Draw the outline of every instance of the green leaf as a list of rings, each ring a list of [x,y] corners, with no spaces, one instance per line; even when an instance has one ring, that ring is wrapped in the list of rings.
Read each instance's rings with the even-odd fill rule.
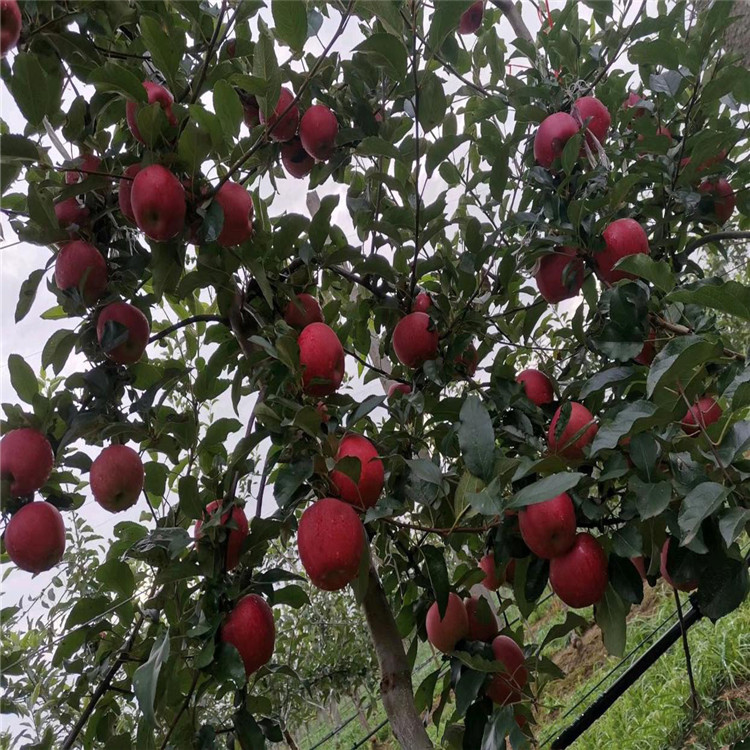
[[[400,152],[391,142],[376,136],[368,136],[361,140],[356,149],[357,153],[363,156],[381,156],[387,158],[396,159],[400,159]]]
[[[615,590],[624,601],[633,604],[640,604],[643,599],[643,582],[638,571],[629,558],[621,557],[612,553],[609,558],[608,569],[610,582]]]
[[[545,501],[555,497],[575,487],[585,475],[579,472],[561,472],[542,478],[518,491],[507,504],[506,508],[520,508]]]
[[[133,689],[141,711],[146,722],[151,725],[155,725],[154,704],[159,674],[162,666],[169,657],[170,648],[169,629],[165,628],[156,638],[147,661],[136,670],[133,676]]]
[[[674,275],[669,264],[664,261],[657,261],[643,253],[623,257],[615,266],[618,270],[626,271],[652,283],[658,288],[665,292],[670,292],[675,286]]]
[[[727,510],[721,517],[719,521],[719,530],[727,547],[731,546],[736,539],[742,534],[745,527],[750,521],[750,509],[734,507]]]
[[[603,423],[600,427],[591,446],[591,456],[604,449],[614,449],[618,444],[621,438],[629,434],[637,425],[640,430],[647,429],[662,420],[655,416],[659,410],[657,406],[649,401],[640,400],[630,403],[617,413],[614,418]]]
[[[275,53],[273,41],[268,33],[264,32],[260,34],[253,56],[253,76],[264,81],[264,92],[256,95],[261,110],[266,117],[270,116],[279,100],[281,88],[281,75]]]
[[[699,577],[699,582],[697,594],[698,604],[702,613],[713,620],[723,617],[738,608],[745,600],[750,592],[750,582],[748,578],[748,567],[744,560],[739,560],[723,555],[712,555],[708,564]]]
[[[322,250],[329,235],[330,229],[330,222],[332,214],[339,203],[339,195],[333,196],[325,196],[322,200],[309,225],[308,236],[311,246],[316,253]]]
[[[465,465],[470,472],[488,482],[492,479],[495,449],[495,438],[491,419],[487,410],[479,398],[471,394],[465,401],[461,409],[459,417],[458,439]]]
[[[309,603],[309,599],[305,591],[298,585],[289,585],[274,592],[274,604],[285,604],[295,609],[297,609]]]
[[[130,597],[133,593],[135,588],[135,579],[132,571],[130,567],[126,562],[116,559],[110,559],[105,562],[96,569],[95,576],[97,580],[101,583],[106,590],[113,591],[121,597],[124,598]]]
[[[436,0],[430,26],[428,41],[431,50],[438,51],[446,37],[457,29],[462,15],[472,4],[472,0]]]
[[[237,688],[241,688],[246,683],[246,675],[243,661],[238,650],[234,645],[224,642],[220,642],[216,647],[213,661],[211,664],[211,671],[221,683],[228,683]]]
[[[36,162],[40,160],[40,152],[38,147],[32,142],[26,138],[20,135],[14,135],[3,132],[0,136],[0,164],[19,164]]]
[[[216,82],[213,91],[213,96],[214,110],[226,134],[235,137],[239,134],[240,126],[243,120],[243,108],[236,91],[231,85],[224,80],[220,80]]]
[[[678,515],[678,522],[681,533],[681,546],[687,545],[695,536],[700,528],[702,522],[719,508],[732,490],[716,482],[703,482],[690,491],[683,500]]]
[[[607,650],[612,656],[623,657],[626,641],[626,617],[629,607],[621,598],[610,583],[607,587],[602,598],[594,607],[595,620],[601,629],[603,642]]]
[[[447,101],[442,82],[434,73],[425,73],[420,82],[420,93],[419,122],[426,133],[444,122],[447,106]]]
[[[44,69],[40,63],[37,55],[22,51],[15,56],[13,64],[13,74],[8,84],[10,90],[16,103],[27,121],[34,126],[40,126],[45,116],[51,117],[60,111],[62,87],[62,80],[61,76]]]
[[[234,734],[241,750],[264,750],[266,746],[266,739],[260,726],[253,716],[243,707],[234,715],[233,722]]]
[[[442,550],[429,545],[425,545],[420,548],[425,560],[426,566],[425,575],[429,579],[433,593],[438,605],[438,609],[441,619],[445,616],[449,595],[450,593],[448,572],[444,555]]]
[[[387,397],[384,395],[372,395],[365,398],[350,415],[347,420],[347,427],[350,428],[356,424],[359,420],[384,403]]]
[[[427,676],[420,684],[416,691],[414,700],[416,709],[420,713],[433,705],[433,699],[434,691],[437,680],[441,673],[442,669],[436,669]]]
[[[644,520],[661,515],[670,503],[672,495],[672,487],[669,481],[662,481],[654,483],[646,483],[636,476],[632,476],[629,483],[629,488],[634,494],[639,515]]]
[[[628,379],[634,374],[635,370],[632,366],[623,366],[608,369],[597,373],[587,380],[579,394],[579,399],[582,400],[593,393],[598,392],[616,383],[622,382]]]
[[[723,350],[721,344],[717,342],[711,342],[700,336],[691,334],[684,336],[678,336],[670,340],[656,356],[652,363],[648,374],[646,388],[649,397],[653,394],[657,387],[675,383],[677,380],[693,374],[693,370],[714,358],[721,356]]]
[[[302,52],[307,36],[308,23],[306,6],[303,0],[272,0],[271,8],[277,37],[284,42],[295,52]]]
[[[435,169],[460,145],[470,139],[469,135],[464,133],[456,135],[448,135],[438,138],[430,146],[427,151],[426,160],[426,168],[428,176],[431,176]]]
[[[487,674],[483,672],[475,671],[471,669],[463,669],[456,685],[455,690],[456,712],[459,716],[463,716],[471,704],[477,697],[479,692],[487,678]]]
[[[200,498],[197,477],[190,475],[181,476],[178,485],[178,492],[180,509],[189,519],[198,519],[202,517],[204,508]]]
[[[405,78],[407,71],[407,52],[403,42],[392,35],[384,32],[377,32],[369,36],[364,42],[354,48],[354,52],[359,52],[367,55],[375,66],[385,69],[390,78],[395,82]]]
[[[735,281],[726,281],[722,282],[712,279],[690,290],[678,290],[669,295],[669,300],[698,305],[699,307],[712,309],[750,321],[750,287],[744,285]]]
[[[401,38],[404,26],[404,21],[399,11],[400,1],[388,0],[357,0],[355,11],[364,9],[376,16],[386,30],[397,37]]]
[[[569,138],[564,147],[561,157],[561,162],[564,172],[568,175],[570,175],[578,162],[582,142],[583,138],[581,133],[577,133]]]
[[[582,616],[572,611],[568,610],[564,622],[552,626],[546,634],[539,646],[540,651],[548,644],[567,635],[574,630],[578,628],[582,629],[587,627],[588,621]]]
[[[147,93],[140,79],[128,69],[113,62],[107,62],[102,66],[93,70],[89,76],[89,80],[99,92],[113,92],[124,96],[130,100],[140,103],[144,103],[148,101]]]
[[[435,485],[440,486],[442,482],[442,473],[440,467],[435,463],[429,459],[425,458],[419,459],[411,459],[407,460],[407,464],[416,477],[421,480]]]
[[[78,336],[74,331],[66,329],[59,329],[52,334],[45,344],[42,353],[41,359],[42,367],[47,368],[52,364],[55,375],[59,374],[65,365],[70,353],[78,341]]]
[[[166,28],[152,16],[142,14],[139,19],[139,25],[143,42],[151,54],[152,60],[158,69],[163,73],[171,88],[175,91],[176,76],[185,51],[185,34],[173,24]]]
[[[279,472],[274,487],[274,493],[277,504],[281,508],[286,507],[291,501],[304,482],[312,476],[313,472],[313,463],[311,458],[305,458],[295,463],[284,466]]]
[[[18,303],[17,302],[14,318],[16,323],[20,322],[28,313],[34,302],[39,285],[45,273],[45,269],[39,269],[32,272],[29,276],[22,284],[20,289]]]
[[[34,371],[24,358],[16,354],[11,354],[8,358],[8,367],[12,386],[20,399],[27,403],[32,403],[33,399],[39,392],[39,385]]]

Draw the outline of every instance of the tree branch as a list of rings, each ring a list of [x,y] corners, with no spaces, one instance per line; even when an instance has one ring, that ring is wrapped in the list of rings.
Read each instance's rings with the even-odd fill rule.
[[[229,326],[229,319],[223,316],[215,314],[198,314],[184,319],[152,335],[149,339],[148,343],[152,343],[166,337],[175,331],[194,323],[203,322],[219,322]]]
[[[387,296],[383,291],[366,279],[337,265],[331,265],[323,267],[329,269],[346,279],[363,287],[369,291],[375,296],[383,300]]]
[[[371,364],[361,357],[355,352],[349,349],[344,348],[345,353],[351,356],[363,365],[389,380],[395,380],[399,382],[408,384],[411,382],[397,377],[376,366]]]
[[[655,314],[652,314],[652,319],[662,328],[680,336],[689,335],[694,333],[692,329],[686,326],[672,323]],[[745,356],[726,347],[723,351],[724,355],[741,361],[745,361]]]
[[[197,80],[192,88],[192,92],[189,103],[192,104],[197,100],[201,87],[206,77],[209,61],[212,55],[220,32],[223,19],[227,8],[228,0],[222,0],[221,6],[214,30],[207,49]],[[183,100],[188,90],[180,97],[180,101]]]
[[[523,20],[522,15],[511,0],[491,0],[492,4],[498,8],[508,20],[515,33],[520,37],[533,44],[533,37],[531,33]]]
[[[685,251],[688,255],[701,246],[714,242],[724,240],[750,240],[750,231],[725,231],[706,235],[694,240],[687,245]]]
[[[170,738],[175,728],[181,717],[187,709],[197,685],[200,676],[200,672],[196,671],[192,683],[181,707],[170,725],[166,735],[160,748],[160,750],[166,750]]]

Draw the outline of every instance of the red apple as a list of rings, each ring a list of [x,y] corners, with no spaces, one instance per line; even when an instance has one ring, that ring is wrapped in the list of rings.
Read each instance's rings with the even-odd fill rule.
[[[671,538],[667,538],[665,541],[661,551],[660,562],[660,572],[662,577],[668,585],[680,591],[687,592],[695,590],[698,586],[698,581],[694,579],[689,580],[683,583],[676,584],[668,573],[667,566],[668,555]]]
[[[535,158],[538,164],[549,169],[557,158],[561,156],[565,145],[572,136],[579,132],[580,128],[579,124],[572,115],[562,112],[557,112],[544,119],[538,128],[535,136],[533,149]]]
[[[143,354],[148,343],[150,332],[150,326],[146,317],[137,307],[125,302],[115,302],[106,306],[99,315],[96,326],[97,338],[101,346],[107,323],[111,321],[124,327],[127,331],[127,338],[105,353],[107,357],[118,364],[132,364],[138,361]]]
[[[475,34],[481,26],[483,17],[484,5],[483,0],[479,0],[474,3],[461,15],[458,28],[458,33],[464,35]]]
[[[215,199],[223,210],[223,223],[221,231],[217,239],[218,244],[224,247],[231,247],[241,244],[251,237],[253,230],[252,222],[254,211],[252,198],[249,192],[239,183],[231,182],[225,182],[216,194]]]
[[[722,414],[722,409],[712,397],[704,396],[696,401],[687,411],[681,422],[682,429],[687,434],[691,436],[698,435],[701,431],[701,427],[704,429],[719,420]]]
[[[498,571],[495,564],[494,553],[490,552],[482,557],[479,563],[480,569],[485,573],[485,577],[480,583],[489,590],[496,590],[505,582],[505,577],[502,570]]]
[[[446,611],[441,619],[437,602],[433,603],[428,611],[426,618],[426,628],[428,641],[438,650],[444,653],[450,653],[454,650],[457,643],[467,637],[469,633],[469,626],[466,608],[458,595],[450,592]]]
[[[326,106],[318,104],[310,107],[302,116],[299,129],[299,137],[303,147],[307,153],[317,161],[327,161],[335,150],[335,142],[338,132],[338,122],[333,112]]]
[[[10,494],[14,497],[30,495],[38,490],[45,484],[51,473],[54,461],[54,455],[50,444],[45,435],[39,431],[31,428],[19,428],[5,433],[0,440],[0,478],[10,481]]]
[[[475,597],[469,597],[464,600],[464,604],[466,609],[468,622],[468,639],[475,641],[483,641],[488,642],[496,636],[498,631],[498,625],[497,620],[489,604],[486,600]]]
[[[398,382],[394,382],[389,386],[387,394],[387,399],[389,400],[393,399],[396,393],[401,393],[407,395],[412,392],[412,388],[407,384]]]
[[[358,576],[365,548],[366,538],[364,529],[357,513],[351,506],[336,499],[328,497],[320,500],[307,508],[300,519],[297,538],[300,560],[311,582],[317,587],[326,591],[336,591],[343,588]]]
[[[571,412],[568,420],[559,436],[556,435],[563,405],[558,408],[554,415],[548,431],[548,444],[550,452],[568,458],[583,458],[583,448],[591,443],[598,430],[598,426],[595,422],[592,413],[584,406],[576,402],[570,402]]]
[[[79,168],[85,171],[81,172],[76,170],[70,170],[65,173],[65,180],[66,184],[70,185],[83,182],[88,176],[87,172],[95,172],[99,170],[102,159],[92,154],[84,154]]]
[[[220,632],[221,641],[233,645],[240,654],[248,677],[268,662],[273,654],[275,642],[275,624],[272,611],[266,601],[256,594],[250,594],[239,600],[225,621]]]
[[[63,519],[58,509],[49,503],[41,501],[28,503],[20,508],[10,519],[5,530],[4,541],[7,553],[14,564],[22,570],[36,574],[50,569],[59,563],[63,556],[66,544],[65,528]]]
[[[173,112],[172,107],[174,100],[170,92],[164,87],[158,84],[148,81],[144,81],[143,85],[147,92],[148,104],[152,104],[158,102],[164,111],[170,126],[177,127],[177,120]],[[129,129],[136,140],[145,145],[145,143],[137,124],[137,113],[141,106],[135,102],[129,101],[126,105],[126,118]]]
[[[234,59],[236,52],[236,39],[231,39],[226,42],[225,47],[228,59]]]
[[[300,293],[290,300],[285,309],[284,316],[285,322],[292,327],[301,329],[312,323],[324,321],[322,310],[317,300],[312,295],[305,293]]]
[[[577,608],[587,607],[596,603],[601,599],[608,584],[607,557],[599,542],[592,536],[584,531],[576,536],[574,546],[565,554],[550,560],[549,581],[552,589],[559,598],[570,607]]]
[[[522,692],[528,681],[528,671],[525,666],[525,658],[522,650],[514,640],[504,635],[499,635],[492,641],[492,649],[495,659],[503,665],[505,671],[495,674],[486,690],[486,694],[495,704],[504,705],[519,702],[522,697]]]
[[[645,562],[643,556],[637,556],[629,558],[638,572],[642,580],[646,581],[646,573]]]
[[[142,460],[136,451],[125,445],[114,444],[104,449],[91,465],[90,476],[90,487],[95,500],[106,510],[113,513],[121,512],[136,504],[143,489],[145,475]]]
[[[530,368],[523,371],[517,375],[516,381],[522,384],[527,398],[538,406],[551,403],[554,399],[554,395],[552,383],[546,375],[535,368]]]
[[[7,53],[17,45],[22,27],[22,18],[20,9],[16,0],[0,0],[0,57],[5,57]]]
[[[86,305],[91,306],[99,299],[106,290],[108,279],[107,266],[104,258],[97,248],[89,243],[79,240],[66,243],[61,246],[56,259],[54,276],[57,287],[61,290],[79,289]]]
[[[645,115],[648,110],[647,110],[638,104],[645,101],[637,92],[630,91],[627,98],[623,103],[623,109],[636,108],[632,118],[639,118]]]
[[[356,483],[348,476],[342,472],[335,470],[331,472],[330,478],[337,493],[342,500],[361,509],[366,509],[375,506],[382,491],[384,483],[384,466],[374,445],[366,437],[355,434],[349,434],[342,439],[336,455],[336,462],[348,456],[356,458],[360,460],[360,470],[359,479]]]
[[[721,225],[726,223],[732,215],[736,206],[736,200],[734,192],[727,180],[722,177],[715,181],[706,180],[701,183],[698,188],[700,192],[711,197],[713,205],[711,211],[716,217]]]
[[[131,205],[137,226],[151,239],[162,242],[173,238],[183,230],[185,222],[186,208],[185,191],[183,185],[173,173],[161,165],[153,164],[140,170],[133,181],[131,189]]]
[[[303,369],[303,388],[304,392],[311,395],[322,396],[329,395],[335,392],[341,384],[345,370],[345,359],[343,347],[336,333],[326,324],[316,322],[306,326],[300,334],[298,340],[300,365]]]
[[[574,102],[572,109],[572,115],[579,121],[581,126],[585,128],[587,142],[592,150],[596,151],[596,141],[603,146],[611,123],[611,117],[608,110],[601,101],[591,96],[586,96],[578,99]]]
[[[330,420],[330,418],[327,407],[325,403],[321,401],[319,401],[316,406],[316,411],[320,418],[322,423],[328,423]]]
[[[71,197],[64,200],[57,202],[54,207],[56,217],[61,228],[64,229],[73,229],[82,227],[86,225],[88,221],[90,213],[88,208],[80,203],[76,197]]]
[[[432,300],[430,295],[425,292],[420,292],[414,300],[411,310],[413,312],[421,312],[426,313],[428,309],[432,306]]]
[[[140,164],[132,164],[124,171],[124,176],[132,179],[120,179],[118,195],[118,201],[121,212],[126,218],[135,224],[135,216],[133,212],[131,200],[131,195],[134,178],[142,168]]]
[[[519,526],[523,540],[532,552],[540,558],[551,559],[561,556],[572,548],[576,539],[576,523],[575,508],[568,493],[563,493],[551,499],[522,508],[519,513]]]
[[[228,528],[228,538],[226,542],[225,571],[232,571],[239,563],[243,545],[249,531],[248,521],[244,511],[239,507],[233,504],[231,512],[231,519],[237,528]],[[216,500],[206,506],[204,514],[204,520],[197,520],[194,531],[194,538],[197,542],[203,535],[202,530],[203,522],[208,520],[222,505],[222,501]],[[221,524],[226,525],[230,518],[230,511],[225,511],[221,517]]]
[[[668,147],[672,145],[673,139],[672,135],[668,128],[663,126],[659,126],[656,131],[655,136],[665,138],[667,142],[665,145]],[[637,143],[641,143],[645,140],[645,136],[643,134],[639,134],[637,138]],[[638,149],[639,153],[639,157],[644,153],[644,149],[640,148],[642,149]]]
[[[458,370],[468,378],[474,377],[478,364],[478,353],[475,346],[473,344],[469,344],[462,354],[458,356],[454,360],[454,364]]]
[[[260,123],[260,111],[256,96],[251,96],[243,102],[243,107],[244,111],[243,118],[245,125],[251,130]]]
[[[612,284],[623,279],[635,278],[632,274],[614,269],[615,264],[624,257],[639,254],[649,254],[649,243],[645,232],[639,223],[629,218],[622,218],[614,221],[606,227],[603,233],[605,248],[594,256],[597,274],[601,280],[608,284]]]
[[[306,152],[299,138],[296,137],[281,146],[281,155],[282,163],[288,174],[295,178],[300,179],[306,177],[312,170],[315,164],[315,159]]]
[[[655,349],[654,345],[655,337],[655,333],[652,328],[649,333],[639,354],[634,359],[635,362],[649,367],[655,356]]]
[[[392,339],[393,348],[400,362],[408,367],[415,368],[421,366],[427,359],[433,359],[437,356],[439,336],[432,321],[426,313],[420,312],[414,312],[408,314],[398,322],[393,332]]]
[[[262,110],[259,113],[260,122],[267,125],[269,129],[269,139],[279,142],[285,142],[290,140],[295,136],[299,122],[299,111],[296,105],[292,106],[286,114],[280,119],[281,116],[294,101],[294,95],[286,88],[282,88],[278,102],[273,113],[267,119]]]
[[[718,154],[708,158],[701,163],[695,171],[699,174],[708,170],[725,159],[728,153],[726,149],[721,149]],[[680,164],[681,170],[685,169],[691,162],[692,158],[688,156],[681,159]]]
[[[584,277],[584,265],[575,248],[567,246],[563,246],[552,253],[542,256],[539,260],[534,276],[539,292],[548,303],[557,303],[563,300],[577,296],[581,289]]]

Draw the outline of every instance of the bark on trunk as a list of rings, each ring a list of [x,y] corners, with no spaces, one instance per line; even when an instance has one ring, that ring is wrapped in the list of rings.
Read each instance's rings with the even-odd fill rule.
[[[390,723],[391,730],[403,750],[432,750],[433,746],[428,736],[415,706],[411,676],[411,672],[393,614],[380,581],[372,566],[369,571],[368,590],[363,602],[363,607],[373,643],[376,651],[381,673],[380,689],[384,707]]]
[[[298,746],[295,741],[293,737],[288,729],[284,729],[283,735],[286,742],[290,749],[291,750],[299,750]]]

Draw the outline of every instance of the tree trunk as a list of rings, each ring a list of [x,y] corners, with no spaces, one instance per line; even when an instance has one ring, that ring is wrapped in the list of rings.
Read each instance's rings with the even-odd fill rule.
[[[298,746],[295,741],[293,737],[288,729],[284,729],[283,734],[285,740],[290,749],[291,750],[299,750]]]
[[[433,746],[428,736],[415,706],[411,676],[411,672],[393,614],[380,581],[372,565],[369,572],[368,587],[363,606],[366,618],[379,663],[381,675],[380,689],[384,707],[394,735],[403,750],[432,750]]]

